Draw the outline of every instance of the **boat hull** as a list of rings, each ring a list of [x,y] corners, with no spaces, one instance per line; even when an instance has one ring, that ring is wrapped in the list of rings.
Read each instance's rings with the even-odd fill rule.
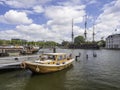
[[[71,66],[73,61],[70,61],[69,63],[57,65],[56,64],[52,65],[44,65],[32,63],[27,62],[25,63],[25,67],[29,69],[33,72],[38,73],[48,73],[62,70],[69,67],[70,66]]]

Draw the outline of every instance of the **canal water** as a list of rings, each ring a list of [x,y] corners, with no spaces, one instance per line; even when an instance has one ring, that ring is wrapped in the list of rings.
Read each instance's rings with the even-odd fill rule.
[[[81,57],[76,60],[73,64],[74,65],[64,70],[52,73],[35,75],[36,74],[32,74],[32,72],[28,70],[17,70],[2,72],[0,72],[0,90],[120,90],[120,51],[118,50],[85,50],[77,49],[73,50],[67,49],[58,49],[57,52],[61,52],[72,53],[74,57],[80,53],[81,55]],[[93,53],[97,54],[97,56],[95,57],[93,57]],[[85,56],[88,55],[88,57]],[[47,49],[46,51],[48,51]]]

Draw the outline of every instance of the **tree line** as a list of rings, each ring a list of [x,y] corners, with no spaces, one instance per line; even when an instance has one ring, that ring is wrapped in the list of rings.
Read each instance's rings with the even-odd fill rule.
[[[41,47],[46,46],[55,46],[59,44],[53,41],[31,41],[17,40],[0,40],[0,45],[3,46],[13,45],[16,46],[23,46],[27,45],[32,46],[43,46]]]
[[[84,48],[84,45],[89,46],[97,45],[99,47],[105,47],[105,41],[104,40],[96,41],[85,41],[85,38],[82,36],[78,36],[74,38],[74,42],[64,41],[63,40],[62,45],[66,47],[70,47],[71,45],[76,47],[83,46]]]
[[[92,45],[93,43],[101,47],[105,47],[105,42],[106,41],[102,40],[95,42],[97,41],[92,42],[94,41],[85,41],[85,38],[82,36],[78,36],[74,38],[74,42],[66,41],[62,41],[62,43],[61,44],[54,41],[29,41],[18,39],[4,40],[0,40],[0,45],[12,45],[17,46],[15,45],[21,46],[28,45],[33,46],[48,47],[58,46],[62,46],[66,48],[69,48],[71,44],[75,46],[77,46],[84,45],[82,46],[87,45]]]

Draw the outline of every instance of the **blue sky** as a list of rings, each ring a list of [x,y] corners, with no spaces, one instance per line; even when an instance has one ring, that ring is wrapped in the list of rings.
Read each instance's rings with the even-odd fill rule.
[[[83,35],[84,37],[84,16],[87,15],[87,40],[92,40],[92,34],[93,22],[95,26],[95,39],[96,41],[101,39],[101,37],[104,37],[104,39],[109,35],[111,34],[120,33],[120,10],[120,0],[0,0],[0,39],[6,39],[8,40],[12,38],[18,38],[25,39],[31,41],[40,41],[44,40],[46,41],[48,40],[53,41],[60,42],[63,40],[71,41],[71,27],[72,17],[74,20],[74,28],[73,26],[74,32],[74,36]],[[117,29],[116,33],[115,29]]]

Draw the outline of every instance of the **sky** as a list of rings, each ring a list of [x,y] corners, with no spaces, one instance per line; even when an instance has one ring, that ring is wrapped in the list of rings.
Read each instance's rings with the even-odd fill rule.
[[[11,40],[9,39],[15,38],[24,39],[30,41],[54,41],[60,43],[64,40],[65,41],[71,41],[72,23],[72,18],[74,23],[73,25],[74,37],[80,35],[84,36],[84,28],[85,16],[87,16],[87,41],[92,40],[93,26],[94,24],[95,38],[96,41],[101,40],[101,38],[105,38],[104,39],[108,36],[112,34],[120,34],[120,0],[0,0],[0,39]]]

